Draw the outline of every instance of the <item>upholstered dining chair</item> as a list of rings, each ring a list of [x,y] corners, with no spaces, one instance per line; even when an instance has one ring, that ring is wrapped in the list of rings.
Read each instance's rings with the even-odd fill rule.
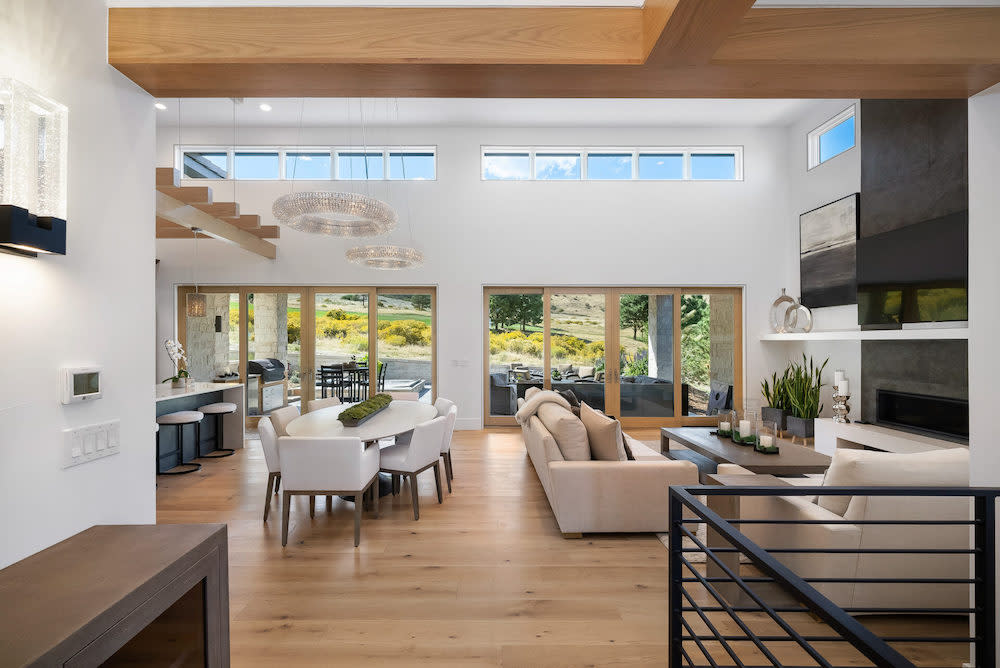
[[[355,504],[354,523],[354,546],[359,546],[361,522],[365,494],[376,484],[373,501],[374,513],[378,517],[378,502],[377,485],[379,466],[379,452],[377,447],[366,447],[359,438],[335,437],[296,437],[286,436],[278,439],[278,452],[281,459],[283,488],[282,499],[282,545],[286,546],[290,513],[290,503],[292,495],[308,495],[310,499],[310,511],[312,515],[312,499],[317,495],[353,495]]]
[[[268,470],[268,477],[265,495],[265,502],[263,520],[267,522],[272,494],[277,494],[281,481],[280,462],[278,454],[277,435],[269,418],[263,416],[258,423],[258,428],[265,460]]]
[[[420,473],[430,468],[434,469],[438,501],[443,502],[441,479],[440,450],[446,427],[446,418],[438,417],[415,427],[408,443],[393,445],[380,450],[380,470],[393,475],[393,494],[398,493],[398,477],[409,477],[410,481],[414,520],[419,520],[419,499],[417,477]]]
[[[393,400],[404,401],[418,401],[420,396],[418,392],[400,391],[390,391],[384,393],[391,396]]]
[[[343,404],[338,397],[334,396],[333,397],[314,399],[307,402],[307,412],[312,412],[324,408]]]
[[[296,406],[292,405],[273,410],[268,415],[268,416],[275,431],[279,437],[287,436],[287,425],[293,420],[300,416],[300,409]]]
[[[457,418],[457,407],[453,401],[440,397],[433,403],[438,413],[438,417],[443,416],[446,420],[446,429],[442,440],[441,451],[441,456],[444,462],[446,480],[449,493],[452,493],[453,468],[451,456],[451,443]]]

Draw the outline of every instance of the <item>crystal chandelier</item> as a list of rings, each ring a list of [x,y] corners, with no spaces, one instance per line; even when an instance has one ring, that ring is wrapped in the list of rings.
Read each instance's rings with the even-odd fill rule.
[[[294,193],[282,196],[275,201],[272,211],[276,219],[291,228],[304,232],[343,237],[367,237],[384,235],[396,228],[398,216],[391,206],[380,200],[362,193],[314,191]]]
[[[347,259],[354,263],[376,269],[394,270],[419,267],[424,263],[423,253],[415,248],[391,245],[373,245],[352,248],[346,252]]]

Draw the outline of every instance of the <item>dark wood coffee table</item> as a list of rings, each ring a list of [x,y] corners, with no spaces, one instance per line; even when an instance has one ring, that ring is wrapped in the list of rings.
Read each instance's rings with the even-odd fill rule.
[[[715,473],[718,463],[736,464],[754,473],[788,477],[809,474],[824,473],[830,465],[831,458],[810,448],[782,440],[778,443],[780,450],[779,454],[768,455],[756,452],[752,446],[737,445],[727,438],[723,439],[711,433],[715,429],[710,427],[661,428],[661,454],[672,459],[689,459],[698,464],[702,482],[706,482],[706,476]],[[688,452],[670,449],[670,440],[684,445]],[[693,458],[689,452],[696,453]]]

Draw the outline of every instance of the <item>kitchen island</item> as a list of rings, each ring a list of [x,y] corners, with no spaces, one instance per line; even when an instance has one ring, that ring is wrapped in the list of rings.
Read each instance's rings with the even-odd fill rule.
[[[222,416],[223,432],[223,442],[217,447],[236,449],[242,448],[244,443],[244,420],[245,410],[244,385],[240,383],[193,382],[182,388],[173,388],[168,382],[155,386],[156,417],[177,411],[196,410],[203,405],[220,402],[230,402],[237,406],[236,412]],[[215,449],[216,417],[207,415],[201,424],[200,431],[203,453]],[[188,461],[196,457],[194,429],[188,427],[183,430],[182,447],[184,460]],[[161,427],[166,433],[161,438],[159,455],[166,455],[175,449],[174,426]],[[165,456],[159,466],[159,470],[167,470],[180,463]]]

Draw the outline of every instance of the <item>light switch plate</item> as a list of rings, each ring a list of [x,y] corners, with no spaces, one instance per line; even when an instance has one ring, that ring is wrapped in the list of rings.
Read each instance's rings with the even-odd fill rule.
[[[97,459],[117,454],[120,449],[120,419],[111,421],[64,430],[64,447],[63,468],[68,468]]]

